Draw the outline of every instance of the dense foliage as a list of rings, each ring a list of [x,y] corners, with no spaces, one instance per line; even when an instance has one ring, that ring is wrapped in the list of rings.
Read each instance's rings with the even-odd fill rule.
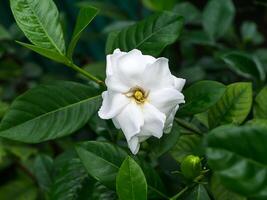
[[[0,200],[33,200],[37,199],[62,200],[116,199],[127,200],[163,199],[206,200],[267,200],[267,90],[266,82],[267,62],[266,2],[258,1],[211,0],[205,1],[161,0],[101,0],[97,1],[9,0],[0,2],[0,177]],[[151,138],[143,142],[137,155],[133,155],[129,150],[122,131],[115,128],[111,120],[101,120],[97,114],[102,102],[101,94],[105,89],[105,56],[117,48],[126,51],[138,48],[144,54],[158,57],[162,56],[169,59],[172,73],[187,80],[184,92],[186,103],[181,105],[176,114],[171,133],[165,134],[161,139]]]

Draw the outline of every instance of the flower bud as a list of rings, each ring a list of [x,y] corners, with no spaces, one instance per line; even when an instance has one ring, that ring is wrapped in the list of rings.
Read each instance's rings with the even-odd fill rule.
[[[202,167],[201,160],[198,156],[191,155],[187,155],[183,160],[180,167],[181,167],[181,172],[187,179],[191,179],[191,180],[195,178],[201,174]]]

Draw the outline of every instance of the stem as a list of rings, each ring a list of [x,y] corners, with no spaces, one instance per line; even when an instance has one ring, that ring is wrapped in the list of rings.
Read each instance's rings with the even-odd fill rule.
[[[187,185],[185,188],[184,188],[178,193],[169,199],[170,200],[176,200],[177,199],[185,193],[189,188]]]
[[[170,198],[161,192],[148,185],[148,188],[152,190],[163,198],[165,199],[169,199]]]
[[[175,121],[182,127],[195,133],[201,136],[202,136],[202,134],[200,130],[194,125],[184,120],[177,118],[175,118]]]
[[[70,60],[68,64],[67,62],[67,66],[71,67],[71,68],[80,73],[91,80],[102,86],[105,86],[105,83],[101,80],[97,78],[88,72],[79,67],[72,62]]]

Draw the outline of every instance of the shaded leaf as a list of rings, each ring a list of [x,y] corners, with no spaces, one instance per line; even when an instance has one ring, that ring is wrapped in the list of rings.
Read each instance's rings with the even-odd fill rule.
[[[51,187],[52,179],[53,163],[53,159],[50,157],[46,155],[38,155],[35,159],[33,166],[33,172],[38,182],[38,184],[42,190],[46,191],[45,192],[49,191],[50,185]]]
[[[254,58],[246,54],[238,52],[232,52],[226,54],[221,57],[224,62],[226,63],[229,68],[238,74],[246,78],[247,78],[264,81],[265,79],[265,73],[263,68],[259,60],[254,57]]]
[[[76,153],[76,152],[71,150],[64,153],[60,155],[60,156],[56,158],[54,163],[53,168],[55,171],[53,173],[53,178],[49,193],[49,199],[52,200],[76,200],[83,186],[83,181],[88,178],[86,171]],[[86,188],[88,189],[90,186]]]
[[[209,133],[205,139],[207,144],[206,154],[208,158],[209,166],[213,169],[220,179],[221,183],[227,188],[235,192],[250,198],[253,199],[267,199],[267,159],[266,155],[267,151],[266,147],[267,133],[267,127],[256,124],[249,124],[239,127],[232,125],[227,125],[216,128]]]
[[[204,186],[200,184],[198,184],[198,185],[193,188],[193,189],[185,199],[186,200],[210,200],[210,198]]]
[[[87,7],[83,6],[85,7],[81,8],[78,16],[74,31],[71,41],[68,48],[67,54],[68,58],[71,58],[74,50],[81,35],[84,30],[90,23],[94,18],[97,15],[98,11],[96,8],[90,7],[89,6]]]
[[[215,39],[220,37],[223,36],[230,27],[235,15],[235,8],[233,3],[232,0],[210,0],[204,9],[203,14],[203,23],[204,29],[210,37],[211,39]]]
[[[171,150],[171,154],[173,158],[179,162],[183,162],[181,161],[188,155],[193,154],[197,154],[198,150],[202,140],[201,141],[201,137],[197,135],[181,135],[179,139],[175,145]]]
[[[54,50],[47,49],[33,45],[24,43],[22,42],[17,41],[17,43],[37,53],[52,60],[60,63],[67,64],[69,63],[69,60],[64,56],[58,53],[53,51]]]
[[[151,151],[153,152],[155,156],[159,157],[170,150],[176,143],[178,139],[180,136],[180,129],[176,122],[173,122],[173,125],[172,130],[170,133],[166,134],[164,134],[162,138],[159,139],[155,138],[151,138],[151,142],[150,143],[151,147]]]
[[[210,182],[211,186],[211,191],[214,196],[216,200],[245,200],[245,198],[238,195],[226,189],[221,183],[218,177],[214,175],[213,175]]]

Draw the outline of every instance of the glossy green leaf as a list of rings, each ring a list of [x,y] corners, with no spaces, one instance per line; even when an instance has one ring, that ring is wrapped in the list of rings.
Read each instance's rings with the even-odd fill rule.
[[[145,176],[142,171],[140,167],[132,158],[128,156],[124,161],[121,166],[117,175],[116,180],[116,190],[120,200],[146,200],[147,198],[147,185]]]
[[[155,138],[151,138],[150,146],[152,151],[155,156],[159,157],[167,152],[175,145],[178,140],[178,139],[180,136],[180,129],[176,122],[174,122],[173,125],[172,130],[170,133],[164,134],[162,138],[159,139]]]
[[[122,163],[127,156],[127,153],[116,145],[117,146],[104,142],[91,141],[85,142],[80,144],[76,146],[76,150],[81,160],[87,171],[90,175],[101,183],[110,188],[114,189],[116,188],[115,184],[116,176]],[[162,194],[163,188],[162,190],[162,185],[158,179],[159,179],[151,167],[141,162],[141,167],[143,167],[144,171],[148,184],[149,194],[156,194],[156,196],[163,196]]]
[[[267,199],[267,159],[266,155],[267,151],[266,147],[267,133],[267,126],[249,124],[239,127],[232,125],[227,125],[219,127],[213,130],[207,135],[206,140],[207,145],[206,152],[209,165],[220,179],[221,183],[227,188],[235,192],[250,198],[253,199]]]
[[[71,58],[74,50],[81,35],[84,30],[90,23],[94,18],[97,15],[98,11],[96,8],[87,6],[89,7],[85,7],[81,8],[79,13],[74,31],[71,41],[69,45],[67,54],[68,58]]]
[[[182,17],[173,13],[169,12],[163,12],[151,16],[145,19],[144,20],[115,33],[111,33],[111,36],[109,36],[106,46],[106,54],[112,53],[113,49],[119,48],[123,51],[129,51],[133,49],[137,49],[141,50],[143,54],[149,54],[147,55],[157,56],[162,52],[165,47],[175,42],[180,35],[183,23]]]
[[[214,175],[211,178],[210,184],[210,188],[212,193],[216,200],[246,200],[246,198],[241,196],[226,189],[221,183],[218,177]]]
[[[204,9],[203,14],[203,23],[204,29],[210,37],[212,39],[216,39],[224,35],[226,32],[230,27],[234,18],[235,12],[235,8],[233,3],[232,0],[210,0]]]
[[[47,49],[37,46],[21,42],[16,41],[18,42],[17,43],[37,53],[52,60],[60,63],[67,64],[69,63],[69,61],[65,56],[53,51],[54,50]]]
[[[190,191],[189,195],[184,199],[186,200],[210,200],[210,198],[205,188],[202,184],[198,184],[198,185],[194,187],[192,191]]]
[[[66,152],[62,154],[58,157],[55,160],[53,167],[54,171],[53,174],[53,178],[49,193],[49,200],[77,200],[77,197],[81,190],[83,186],[83,182],[87,179],[88,176],[85,169],[82,164],[76,153],[76,152],[71,150]]]
[[[201,142],[202,141],[200,136],[196,135],[182,135],[179,139],[175,145],[171,150],[171,154],[173,158],[179,162],[183,162],[182,161],[187,155],[194,154],[198,154],[198,152]]]
[[[89,119],[99,109],[101,101],[100,96],[95,96],[96,92],[89,87],[78,83],[61,81],[53,84],[42,85],[32,89],[17,98],[12,104],[9,110],[3,119],[0,125],[0,136],[11,139],[25,142],[34,143],[40,142],[64,136],[72,133],[82,127]]]
[[[218,82],[214,81],[200,81],[187,88],[183,93],[185,97],[185,101],[186,103],[180,107],[178,113],[177,111],[177,115],[182,116],[189,116],[206,111],[212,106],[221,98],[225,91],[226,87],[222,84]]]
[[[221,124],[225,124],[229,123],[240,124],[245,120],[251,109],[252,101],[252,87],[251,83],[241,82],[237,82],[239,83],[235,83],[228,85],[224,94],[220,100],[212,107],[210,109],[208,113],[209,125],[211,128],[217,126]]]
[[[56,6],[52,0],[47,0],[43,1],[37,0],[10,0],[10,6],[16,21],[21,30],[22,30],[28,39],[35,45],[41,48],[48,49],[62,55],[66,54],[65,53],[65,43],[63,35],[63,31],[60,24],[59,13]]]
[[[238,52],[233,52],[225,54],[220,58],[226,63],[229,68],[241,76],[252,79],[264,81],[265,79],[265,73],[263,68],[259,60],[254,57],[254,58],[246,54]]]
[[[254,108],[254,117],[257,118],[267,119],[267,87],[264,87],[258,94],[255,99]]]

